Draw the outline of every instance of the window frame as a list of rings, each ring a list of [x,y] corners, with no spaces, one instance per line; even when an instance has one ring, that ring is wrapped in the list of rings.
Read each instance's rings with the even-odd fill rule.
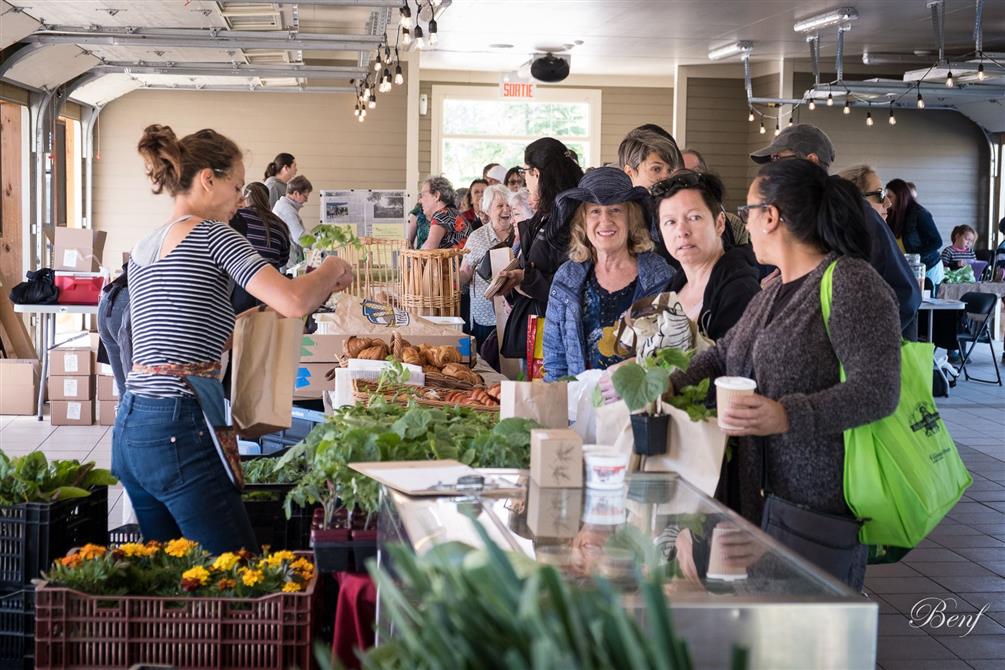
[[[430,140],[430,166],[432,175],[442,174],[443,166],[442,146],[444,137],[443,126],[444,101],[448,99],[454,100],[493,101],[503,100],[498,86],[450,85],[433,85],[432,90],[432,105],[430,111],[431,133]],[[580,156],[580,162],[583,167],[600,165],[602,133],[601,120],[602,93],[600,89],[553,87],[546,88],[537,86],[533,99],[513,99],[519,101],[554,103],[585,103],[589,105],[588,128],[589,156]],[[450,134],[449,138],[464,139],[505,140],[521,139],[525,136]]]

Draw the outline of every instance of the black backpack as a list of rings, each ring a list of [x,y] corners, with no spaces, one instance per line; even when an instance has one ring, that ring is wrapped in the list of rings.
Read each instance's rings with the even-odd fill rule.
[[[18,284],[11,290],[10,297],[11,301],[16,304],[32,304],[39,305],[56,304],[58,300],[59,290],[55,285],[55,271],[48,268],[42,268],[36,271],[30,271],[26,273],[27,281]]]

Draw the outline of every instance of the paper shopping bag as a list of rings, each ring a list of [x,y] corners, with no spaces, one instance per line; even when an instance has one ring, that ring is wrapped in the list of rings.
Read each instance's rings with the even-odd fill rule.
[[[620,453],[629,455],[629,472],[636,472],[640,470],[642,457],[634,453],[634,436],[631,425],[631,414],[627,405],[622,399],[595,409],[595,423],[596,444],[615,448]]]
[[[661,402],[661,410],[670,416],[668,435],[667,451],[665,455],[646,457],[644,467],[645,471],[663,472],[670,471],[675,472],[708,495],[713,497],[718,484],[727,437],[721,430],[714,418],[696,422],[691,420],[686,412]]]
[[[541,428],[564,429],[569,427],[568,408],[568,384],[564,382],[547,383],[537,380],[530,382],[501,381],[500,418],[521,417],[536,421]]]
[[[242,437],[250,439],[291,427],[292,402],[304,323],[302,319],[282,317],[273,310],[252,312],[237,319],[235,325],[232,358],[232,390],[231,395],[233,423]]]

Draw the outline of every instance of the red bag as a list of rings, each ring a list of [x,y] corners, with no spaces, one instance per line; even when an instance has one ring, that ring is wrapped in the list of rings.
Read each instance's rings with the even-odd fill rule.
[[[545,318],[540,316],[528,316],[526,349],[527,355],[527,381],[538,379],[543,379],[544,370],[543,363],[543,343]]]

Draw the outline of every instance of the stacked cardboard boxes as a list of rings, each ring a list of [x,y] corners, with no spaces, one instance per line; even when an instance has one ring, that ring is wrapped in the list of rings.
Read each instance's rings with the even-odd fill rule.
[[[97,421],[100,426],[114,426],[119,398],[119,391],[112,373],[111,367],[106,364],[99,364],[96,380],[97,394]]]
[[[89,345],[63,347],[50,351],[48,378],[48,396],[50,403],[51,425],[94,425],[95,353]]]

